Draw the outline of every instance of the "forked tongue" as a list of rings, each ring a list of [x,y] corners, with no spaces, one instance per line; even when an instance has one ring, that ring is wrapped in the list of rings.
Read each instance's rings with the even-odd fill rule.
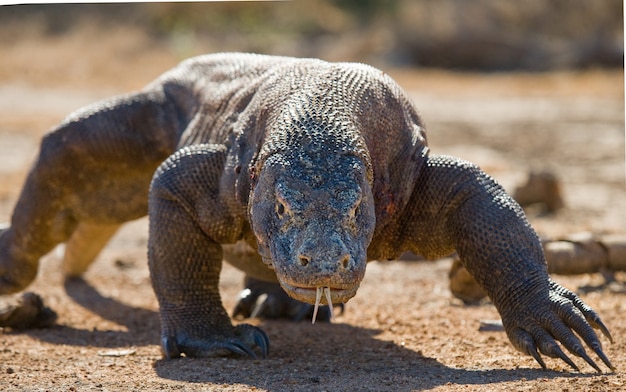
[[[334,318],[333,317],[333,309],[330,288],[328,287],[317,287],[316,294],[316,298],[312,320],[312,324],[315,324],[316,318],[321,300],[322,295],[322,291],[324,292],[329,308],[330,315],[330,319]]]

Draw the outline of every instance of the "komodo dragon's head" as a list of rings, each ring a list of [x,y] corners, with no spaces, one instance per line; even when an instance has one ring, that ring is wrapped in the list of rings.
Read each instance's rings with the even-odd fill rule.
[[[321,140],[315,137],[302,139],[267,155],[261,165],[257,165],[256,183],[252,191],[250,208],[251,222],[264,262],[274,269],[282,288],[293,298],[312,304],[345,302],[355,295],[364,275],[367,259],[367,248],[371,241],[375,226],[374,200],[371,188],[371,172],[368,154],[361,143],[354,149],[354,142],[339,141],[325,135]]]

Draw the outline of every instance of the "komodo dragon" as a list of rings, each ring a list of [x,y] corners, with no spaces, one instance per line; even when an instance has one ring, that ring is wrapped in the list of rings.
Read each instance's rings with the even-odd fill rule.
[[[546,368],[540,354],[558,358],[578,369],[556,342],[600,371],[574,332],[613,370],[592,327],[598,328],[611,340],[610,333],[596,313],[573,293],[550,280],[539,240],[518,204],[491,178],[474,165],[454,157],[429,155],[424,125],[404,92],[387,74],[366,65],[246,54],[214,54],[189,59],[167,72],[139,92],[112,98],[72,113],[42,140],[40,155],[29,174],[9,225],[0,236],[0,294],[21,291],[35,278],[40,257],[62,242],[67,242],[65,265],[66,275],[80,275],[122,223],[149,214],[148,260],[152,283],[159,303],[162,329],[161,346],[165,357],[242,355],[265,357],[269,350],[269,339],[259,328],[245,324],[233,325],[221,302],[217,283],[224,254],[222,245],[241,241],[258,250],[258,256],[233,261],[252,280],[274,282],[293,298],[308,304],[344,303],[356,294],[368,261],[392,259],[408,250],[432,259],[457,251],[464,265],[490,297],[500,313],[511,343]]]

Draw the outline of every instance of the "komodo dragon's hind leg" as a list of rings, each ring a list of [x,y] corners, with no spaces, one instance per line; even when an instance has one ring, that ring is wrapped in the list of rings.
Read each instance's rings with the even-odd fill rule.
[[[66,277],[80,277],[87,269],[110,239],[116,232],[121,225],[119,224],[94,224],[83,222],[78,224],[71,237],[66,243],[63,261],[63,271]]]
[[[0,295],[15,292],[26,287],[36,276],[39,258],[61,243],[69,240],[64,270],[70,275],[79,275],[85,270],[121,223],[146,215],[149,184],[154,171],[162,161],[174,151],[181,131],[184,127],[177,112],[161,90],[154,90],[115,98],[94,105],[74,113],[42,140],[39,156],[26,180],[12,217],[11,226],[0,231]]]
[[[240,293],[238,301],[233,311],[233,317],[249,318],[250,317],[258,317],[264,319],[278,319],[285,318],[292,321],[301,321],[306,320],[311,321],[314,313],[314,306],[296,300],[288,296],[278,283],[263,281],[246,275],[244,282],[244,290]],[[314,320],[324,322],[329,322],[331,318],[331,313],[328,306],[320,306],[319,311]],[[344,304],[337,304],[343,313]]]

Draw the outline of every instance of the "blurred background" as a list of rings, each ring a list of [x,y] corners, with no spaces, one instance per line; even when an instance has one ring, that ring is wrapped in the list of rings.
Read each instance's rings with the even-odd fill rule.
[[[456,70],[501,71],[538,71],[623,66],[623,2],[619,0],[538,0],[516,1],[479,0],[314,0],[313,1],[100,4],[68,4],[4,6],[0,8],[0,40],[3,62],[15,62],[16,52],[27,47],[29,42],[44,39],[51,48],[61,40],[80,32],[80,37],[74,37],[74,53],[42,53],[42,62],[54,62],[66,56],[80,65],[81,56],[101,54],[108,62],[131,61],[156,48],[165,56],[178,60],[201,53],[224,51],[247,51],[271,54],[318,57],[335,61],[361,61],[381,67],[439,67]],[[108,38],[114,38],[115,44],[100,45]],[[16,62],[26,73],[29,67]]]

